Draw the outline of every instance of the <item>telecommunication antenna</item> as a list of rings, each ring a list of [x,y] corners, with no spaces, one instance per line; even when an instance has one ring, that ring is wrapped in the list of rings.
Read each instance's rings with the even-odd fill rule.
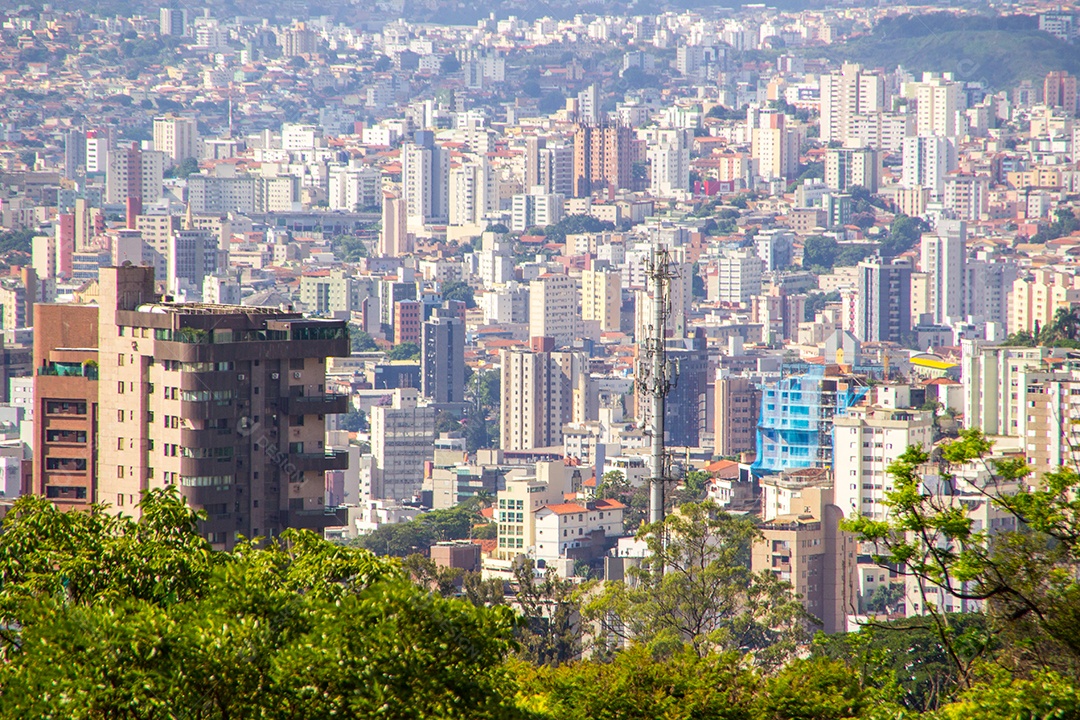
[[[669,252],[663,247],[651,250],[645,271],[652,291],[652,312],[643,343],[643,351],[639,361],[638,378],[642,396],[648,396],[651,400],[651,419],[648,430],[652,437],[652,448],[650,460],[650,497],[649,518],[650,524],[664,520],[664,484],[668,477],[664,433],[664,427],[666,398],[673,384],[673,374],[667,360],[665,332],[671,309],[671,282],[675,275],[673,271]]]

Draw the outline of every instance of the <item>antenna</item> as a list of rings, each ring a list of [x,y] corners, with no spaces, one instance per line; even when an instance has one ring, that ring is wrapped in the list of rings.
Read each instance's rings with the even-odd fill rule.
[[[666,397],[673,384],[672,373],[667,361],[665,331],[671,311],[671,282],[675,275],[672,269],[670,254],[666,248],[660,247],[651,249],[646,268],[653,299],[651,323],[645,328],[647,335],[642,344],[643,350],[639,363],[638,373],[641,395],[651,397],[651,423],[647,426],[652,438],[652,450],[650,460],[650,503],[649,522],[654,523],[664,520],[664,483],[668,478],[664,431]]]

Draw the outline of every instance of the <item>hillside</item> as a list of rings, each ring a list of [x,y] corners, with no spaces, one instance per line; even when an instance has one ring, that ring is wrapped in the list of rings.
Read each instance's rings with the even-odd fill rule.
[[[1080,49],[1038,30],[1036,18],[1029,16],[998,18],[978,16],[956,16],[944,13],[913,16],[908,15],[881,21],[870,34],[825,49],[821,54],[836,60],[850,60],[872,67],[891,69],[899,65],[916,74],[926,71],[954,72],[958,80],[984,82],[993,89],[1009,89],[1024,79],[1038,80],[1051,70],[1064,70],[1080,75]]]

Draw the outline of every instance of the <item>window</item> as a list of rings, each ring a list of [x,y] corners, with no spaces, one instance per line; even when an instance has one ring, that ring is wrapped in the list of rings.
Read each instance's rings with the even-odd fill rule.
[[[122,410],[118,410],[118,422],[124,422],[125,416],[124,410],[120,409]]]

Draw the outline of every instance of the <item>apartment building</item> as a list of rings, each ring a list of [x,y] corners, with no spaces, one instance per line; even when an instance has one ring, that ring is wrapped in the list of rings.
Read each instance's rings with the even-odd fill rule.
[[[215,547],[231,548],[239,535],[272,537],[288,527],[321,528],[340,523],[324,505],[324,471],[346,467],[345,453],[328,453],[324,445],[326,415],[346,411],[346,400],[325,390],[325,358],[349,354],[348,334],[344,322],[305,319],[301,314],[262,308],[163,302],[156,293],[152,267],[102,267],[97,309],[41,305],[42,341],[35,349],[40,382],[34,399],[44,418],[39,439],[44,464],[35,469],[35,489],[64,502],[102,501],[121,513],[138,516],[139,496],[149,488],[175,485],[191,504],[208,513],[200,529]],[[48,490],[65,484],[47,459],[68,457],[72,443],[96,452],[96,464],[64,491]],[[74,317],[90,328],[95,314],[97,331],[72,329]],[[92,385],[101,388],[94,406]]]
[[[375,459],[375,476],[373,480],[372,497],[381,499],[410,500],[423,486],[425,462],[433,458],[433,445],[436,435],[435,428],[436,410],[434,406],[421,404],[416,388],[399,388],[390,393],[390,404],[374,406],[371,411],[371,452]]]
[[[532,350],[505,350],[500,352],[501,374],[501,445],[504,450],[525,450],[562,445],[562,428],[568,423],[585,421],[588,395],[585,358],[577,353],[553,351],[553,344],[546,338],[534,338]]]
[[[723,370],[717,370],[717,376],[714,383],[714,455],[729,457],[744,452],[753,451],[755,447],[756,428],[760,411],[761,392],[756,383],[749,378],[725,376]]]
[[[582,335],[582,316],[580,310],[580,296],[576,279],[564,274],[544,273],[529,283],[529,328],[530,338],[544,337],[553,339],[556,347],[564,347]]]
[[[620,330],[622,297],[621,292],[621,273],[613,270],[587,270],[582,271],[581,280],[581,297],[582,319],[587,322],[592,321],[598,322],[601,332],[616,331]]]

